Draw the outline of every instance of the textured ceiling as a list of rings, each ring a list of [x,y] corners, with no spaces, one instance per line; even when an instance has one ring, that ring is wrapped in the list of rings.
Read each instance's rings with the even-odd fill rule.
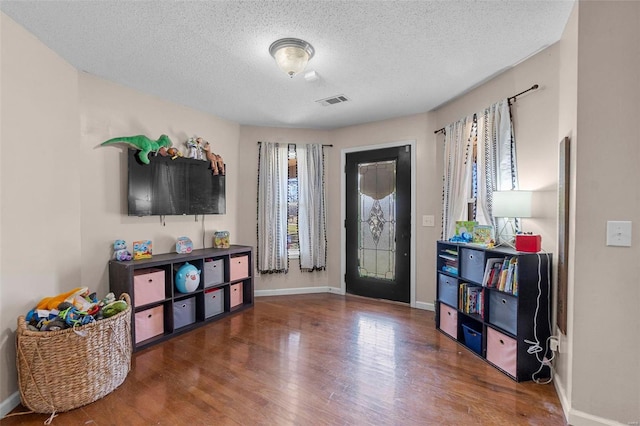
[[[533,1],[500,0],[482,1],[460,0],[440,1],[25,1],[2,1],[0,9],[78,69],[168,100],[195,108],[238,123],[250,125],[328,129],[429,111],[559,40],[573,5],[573,0]],[[268,51],[271,42],[284,37],[302,38],[312,44],[317,52],[306,69],[316,71],[321,79],[307,83],[301,73],[292,79],[278,69]],[[343,93],[351,101],[331,106],[322,106],[314,101]]]

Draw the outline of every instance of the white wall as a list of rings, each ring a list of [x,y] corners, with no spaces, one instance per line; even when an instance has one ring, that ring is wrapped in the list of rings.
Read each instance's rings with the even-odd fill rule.
[[[237,144],[240,125],[147,95],[81,72],[79,79],[81,160],[77,165],[81,178],[81,241],[83,257],[81,264],[84,282],[102,292],[108,291],[108,269],[106,261],[112,252],[112,244],[115,239],[125,239],[130,250],[134,240],[151,239],[155,253],[167,253],[175,250],[175,239],[180,236],[188,236],[193,242],[195,248],[212,247],[213,231],[226,230],[236,236],[237,184],[241,169]],[[197,223],[194,216],[165,216],[166,227],[162,225],[158,216],[138,217],[127,216],[127,175],[126,146],[112,145],[101,148],[100,143],[113,137],[134,135],[143,134],[155,140],[162,134],[168,135],[174,146],[186,152],[185,141],[192,136],[197,135],[212,143],[213,151],[222,156],[226,164],[226,215],[205,215],[204,226],[200,215]],[[232,243],[238,243],[238,239],[232,239]]]
[[[40,299],[83,285],[102,295],[109,291],[107,266],[115,239],[125,239],[131,248],[133,240],[148,239],[153,241],[155,254],[174,251],[175,238],[185,235],[191,238],[197,248],[212,246],[212,235],[215,230],[229,230],[234,243],[242,243],[233,237],[237,232],[238,177],[241,169],[238,147],[239,125],[129,89],[77,71],[4,14],[0,14],[1,20],[2,123],[1,194],[1,316],[3,334],[0,343],[0,411],[16,403],[15,334],[17,316],[26,314]],[[100,143],[113,137],[144,134],[154,139],[164,133],[183,151],[185,139],[196,134],[211,142],[215,153],[222,155],[227,165],[227,215],[206,215],[204,222],[195,222],[193,217],[167,216],[163,227],[158,217],[127,217],[126,212],[126,147],[113,146],[99,147]]]
[[[567,136],[570,140],[570,174],[567,182],[570,193],[570,199],[568,206],[569,212],[575,212],[576,205],[575,200],[576,176],[575,172],[576,144],[578,139],[577,128],[577,97],[578,63],[577,59],[578,49],[578,14],[579,4],[576,3],[558,45],[560,59],[559,64],[559,84],[558,141]],[[566,247],[568,259],[567,296],[567,327],[565,336],[559,332],[560,340],[560,352],[555,360],[556,373],[554,383],[566,414],[571,411],[572,384],[572,369],[574,316],[573,311],[574,289],[574,273],[575,243],[575,214],[570,215],[568,247]]]
[[[81,245],[80,174],[78,165],[83,161],[80,154],[77,71],[5,15],[0,13],[1,61],[1,83],[2,91],[0,116],[1,130],[1,218],[0,227],[2,231],[0,267],[1,278],[0,317],[2,334],[0,340],[0,402],[16,392],[15,345],[16,318],[20,315],[24,315],[44,296],[77,286],[81,283]]]
[[[640,146],[637,124],[640,111],[640,3],[620,1],[590,2],[580,2],[578,24],[577,136],[575,140],[575,250],[573,292],[572,408],[580,419],[581,412],[626,424],[637,424],[640,420],[640,316],[637,311],[640,300],[640,262],[640,198],[638,164],[640,157]],[[605,245],[605,229],[607,220],[628,220],[633,222],[632,247],[609,247]]]

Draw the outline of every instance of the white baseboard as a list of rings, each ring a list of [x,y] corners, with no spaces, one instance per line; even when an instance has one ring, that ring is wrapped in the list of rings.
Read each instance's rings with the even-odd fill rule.
[[[302,294],[329,293],[342,294],[341,289],[333,287],[325,286],[318,287],[290,288],[285,289],[263,290],[254,290],[254,297],[271,296],[293,295]]]
[[[0,403],[0,418],[4,417],[20,404],[20,395],[18,391],[16,391],[6,399]]]
[[[431,311],[435,311],[435,308],[433,303],[429,302],[422,302],[416,301],[415,304],[415,308],[418,309],[426,310]]]
[[[623,424],[616,421],[592,415],[572,408],[567,395],[564,383],[556,376],[553,382],[563,410],[565,418],[570,425],[575,426],[619,426]]]
[[[620,422],[592,415],[578,410],[570,409],[567,417],[567,421],[569,425],[576,426],[621,426],[626,424]],[[630,425],[639,423],[625,423]]]

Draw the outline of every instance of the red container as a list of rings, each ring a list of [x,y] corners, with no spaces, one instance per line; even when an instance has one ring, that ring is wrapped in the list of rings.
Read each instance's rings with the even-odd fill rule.
[[[541,235],[523,235],[518,234],[515,238],[515,246],[517,251],[523,252],[536,253],[541,250]]]

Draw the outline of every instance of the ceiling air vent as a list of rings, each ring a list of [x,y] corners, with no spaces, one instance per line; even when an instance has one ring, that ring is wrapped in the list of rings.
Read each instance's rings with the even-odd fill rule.
[[[337,104],[349,101],[349,100],[346,96],[342,95],[337,95],[331,97],[319,100],[316,100],[316,102],[324,106],[334,105]]]

